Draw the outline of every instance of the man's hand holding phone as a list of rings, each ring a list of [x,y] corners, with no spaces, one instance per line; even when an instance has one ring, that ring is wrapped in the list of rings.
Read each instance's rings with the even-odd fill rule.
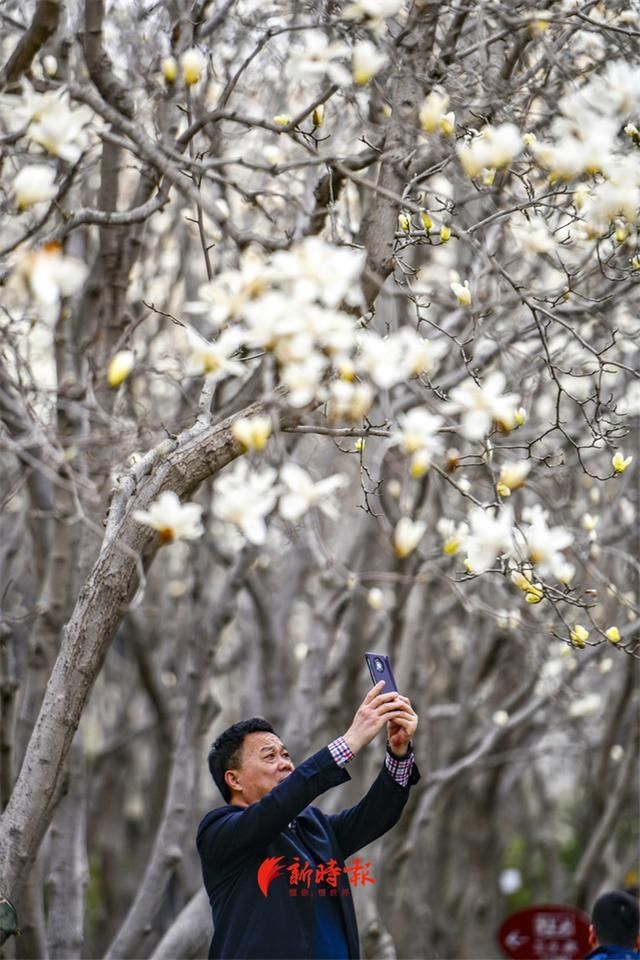
[[[390,748],[394,755],[401,757],[406,755],[413,735],[417,727],[418,721],[418,716],[413,710],[409,698],[398,695],[401,705],[396,708],[400,715],[387,720],[387,740]]]
[[[384,693],[384,681],[380,681],[367,694],[355,713],[351,726],[343,736],[354,755],[371,741],[387,723],[387,736],[392,750],[399,755],[405,754],[411,737],[417,726],[417,717],[411,708],[408,698],[402,697],[395,691]]]

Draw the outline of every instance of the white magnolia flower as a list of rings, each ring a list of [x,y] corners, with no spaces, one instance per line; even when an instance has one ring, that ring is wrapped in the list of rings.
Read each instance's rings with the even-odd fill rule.
[[[356,330],[354,324],[353,317],[343,312],[325,307],[314,307],[305,314],[305,321],[306,329],[310,331],[315,341],[325,354],[332,358],[337,365],[341,358],[352,351],[356,343]]]
[[[414,454],[418,452],[426,453],[429,461],[442,450],[442,439],[438,434],[443,422],[442,418],[434,415],[422,407],[414,407],[406,413],[398,416],[398,425],[399,429],[392,434],[392,444],[399,444],[406,454]]]
[[[592,693],[586,695],[582,698],[573,702],[569,709],[570,716],[579,718],[587,716],[597,712],[600,708],[602,703],[602,696],[597,693]]]
[[[485,572],[502,556],[509,550],[512,541],[513,525],[513,511],[508,507],[504,507],[496,515],[480,508],[474,508],[469,515],[469,523],[470,531],[464,543],[466,554],[467,565],[473,573],[478,574]]]
[[[507,380],[501,371],[495,371],[488,376],[481,387],[470,377],[450,392],[447,409],[462,413],[462,434],[470,440],[479,440],[489,432],[494,422],[503,430],[510,431],[516,424],[516,407],[520,395],[513,393],[502,394]]]
[[[140,523],[151,527],[159,532],[161,542],[166,543],[181,539],[196,539],[204,533],[204,529],[201,523],[202,506],[194,503],[183,504],[175,492],[171,491],[165,491],[151,504],[148,511],[137,510],[133,512],[133,519]]]
[[[607,180],[595,186],[583,214],[587,224],[595,234],[601,235],[609,231],[611,223],[620,216],[629,224],[636,223],[640,206],[640,171],[635,158],[626,158],[611,165]]]
[[[352,52],[352,72],[353,82],[358,85],[365,85],[387,64],[388,60],[387,56],[383,53],[370,41],[363,40],[356,43]]]
[[[359,349],[359,366],[368,373],[372,381],[379,387],[383,389],[388,389],[404,381],[412,375],[412,366],[405,344],[401,338],[393,335],[387,338],[382,338],[373,331],[367,330],[361,333],[358,339]]]
[[[241,319],[246,305],[264,294],[268,288],[270,276],[268,267],[263,257],[252,248],[248,248],[242,255],[238,268],[221,272],[210,281],[200,286],[198,292],[199,300],[187,305],[192,311],[206,314],[209,320],[218,327],[232,320]]]
[[[56,307],[61,299],[73,295],[81,288],[88,274],[88,266],[77,258],[64,255],[59,244],[49,244],[35,251],[29,251],[23,255],[17,267],[17,275],[24,280],[35,298],[42,307]]]
[[[317,396],[327,364],[326,359],[315,350],[307,356],[302,362],[287,364],[281,372],[281,382],[289,390],[288,399],[289,404],[294,407],[302,407],[309,403]]]
[[[184,80],[187,86],[191,86],[199,82],[203,73],[206,69],[206,59],[202,52],[196,48],[191,48],[184,51],[180,58],[180,63]]]
[[[394,341],[400,346],[411,376],[419,376],[423,374],[432,374],[436,369],[440,360],[445,355],[447,347],[444,341],[434,342],[422,337],[411,327],[404,326],[393,335]]]
[[[164,58],[161,62],[161,71],[164,78],[167,83],[174,83],[177,78],[178,66],[177,59],[171,55]]]
[[[605,116],[615,112],[621,120],[637,111],[640,104],[640,69],[637,64],[626,60],[616,60],[607,63],[604,73],[593,78],[588,86],[583,89],[590,106]]]
[[[272,432],[272,424],[270,416],[255,416],[249,418],[245,417],[235,420],[231,427],[232,434],[243,446],[247,450],[254,450],[260,452],[264,449]]]
[[[464,543],[469,532],[469,527],[465,522],[457,523],[453,520],[448,518],[442,517],[437,521],[436,528],[443,540],[442,551],[447,555],[452,555],[456,554]]]
[[[282,337],[278,340],[274,349],[274,354],[279,364],[284,365],[302,363],[315,350],[315,345],[314,340],[310,333],[305,331],[296,334],[292,336]]]
[[[245,364],[231,357],[243,343],[243,332],[237,327],[232,327],[223,331],[215,341],[207,341],[191,328],[187,328],[187,333],[190,344],[190,354],[186,370],[187,376],[199,376],[204,375],[215,380],[221,379],[227,376],[241,376],[245,371]]]
[[[29,138],[43,147],[50,153],[72,163],[76,162],[87,147],[89,140],[85,128],[92,118],[92,112],[88,107],[82,106],[72,109],[69,105],[69,98],[67,92],[43,94],[39,103],[34,100],[32,118],[26,133]]]
[[[469,143],[462,143],[457,146],[457,152],[464,171],[471,178],[478,177],[485,168],[497,169],[507,166],[521,153],[523,146],[521,134],[516,126],[510,123],[506,123],[495,127],[487,124],[479,134]]]
[[[554,252],[557,245],[555,239],[546,222],[541,216],[534,215],[526,217],[521,214],[511,217],[510,227],[520,247],[529,254],[549,254]]]
[[[309,236],[289,250],[276,252],[270,262],[274,281],[289,290],[296,300],[307,301],[316,301],[328,307],[337,307],[343,300],[356,307],[361,303],[360,278],[366,256],[365,251],[344,247],[338,247],[316,236]]]
[[[496,487],[498,493],[502,496],[509,496],[513,490],[520,488],[524,483],[530,471],[532,464],[532,460],[523,460],[519,461],[506,463],[501,466],[500,474]]]
[[[450,284],[450,288],[460,304],[464,306],[470,306],[472,301],[472,297],[470,289],[469,281],[465,280],[463,284],[454,279]]]
[[[402,15],[406,0],[355,0],[355,2],[349,3],[340,14],[343,19],[356,21],[360,23],[376,36],[381,37],[386,31],[385,19],[398,14]]]
[[[350,50],[347,44],[340,41],[331,43],[326,34],[319,30],[311,30],[305,32],[298,40],[298,44],[292,48],[287,59],[287,73],[292,77],[299,79],[312,79],[326,75],[334,83],[340,86],[348,86],[351,82],[351,74],[344,65],[335,61],[348,58]]]
[[[371,385],[365,382],[354,382],[343,380],[334,380],[329,385],[328,416],[332,421],[346,419],[353,421],[360,421],[369,413],[374,399],[374,391]]]
[[[548,513],[537,504],[522,511],[523,521],[519,529],[514,530],[514,548],[512,554],[516,560],[526,559],[534,565],[538,574],[543,577],[556,576],[561,572],[566,575],[566,561],[561,552],[572,544],[574,538],[570,532],[560,526],[548,527]]]
[[[58,189],[54,184],[56,172],[52,167],[40,164],[34,164],[23,167],[15,177],[13,183],[13,190],[18,207],[23,210],[28,208],[40,202],[49,200],[57,195]]]
[[[580,130],[576,131],[572,124],[565,125],[564,129],[555,128],[556,142],[534,144],[531,149],[538,162],[549,171],[549,176],[552,181],[560,180],[564,181],[573,179],[584,173],[593,174],[604,170],[609,165],[615,131],[609,122],[598,121],[597,126],[592,116],[587,122],[588,126],[580,125]]]
[[[234,524],[249,542],[258,545],[265,543],[267,533],[265,519],[275,506],[281,489],[277,484],[277,472],[272,468],[264,468],[260,470],[250,470],[246,459],[241,459],[232,470],[223,472],[214,484],[213,513],[220,519]]]
[[[394,532],[394,544],[396,555],[400,558],[404,558],[414,551],[424,535],[427,526],[425,522],[421,521],[414,521],[409,517],[402,517],[396,525]]]
[[[299,302],[292,303],[292,297],[278,290],[273,290],[258,298],[247,302],[243,309],[244,322],[247,329],[247,344],[265,350],[274,350],[277,346],[280,338],[293,336],[304,330],[304,315],[307,305]]]
[[[348,480],[343,474],[336,474],[315,483],[309,474],[295,463],[287,463],[281,468],[280,476],[288,491],[281,496],[279,504],[279,512],[283,518],[293,521],[297,520],[312,507],[316,506],[332,519],[337,519],[338,512],[334,503],[331,498],[333,494],[344,487]]]
[[[431,133],[440,129],[449,104],[449,95],[442,87],[435,87],[425,98],[420,108],[419,115],[420,126],[424,132]]]

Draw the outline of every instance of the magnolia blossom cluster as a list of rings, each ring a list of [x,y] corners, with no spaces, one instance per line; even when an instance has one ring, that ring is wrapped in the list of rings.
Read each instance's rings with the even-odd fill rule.
[[[416,375],[433,372],[444,350],[444,344],[432,344],[407,326],[385,336],[361,327],[340,305],[362,307],[360,281],[365,251],[331,245],[319,237],[308,237],[290,250],[275,253],[268,261],[251,249],[245,251],[237,270],[224,271],[199,289],[199,301],[190,305],[192,310],[206,314],[220,332],[211,342],[191,330],[191,356],[187,372],[193,375],[205,374],[216,379],[243,374],[246,363],[238,358],[241,351],[273,354],[281,383],[288,389],[288,404],[300,408],[314,401],[327,402],[330,418],[360,420],[371,407],[376,389],[389,389]]]
[[[222,474],[214,484],[213,512],[218,519],[234,525],[248,542],[258,545],[265,543],[267,535],[266,517],[277,507],[281,517],[292,522],[298,521],[314,506],[331,518],[336,520],[337,510],[332,496],[345,486],[347,479],[343,474],[337,474],[316,482],[303,468],[292,462],[284,463],[279,472],[273,467],[253,467],[245,460],[240,460],[232,469]]]
[[[87,149],[89,142],[87,127],[92,118],[92,111],[86,106],[71,107],[68,92],[62,89],[43,93],[37,93],[27,79],[22,80],[22,91],[20,95],[3,95],[0,99],[0,108],[5,118],[9,121],[14,133],[24,132],[25,137],[51,154],[71,163],[77,162],[83,152]]]
[[[507,559],[516,564],[518,570],[528,570],[530,575],[517,583],[524,591],[534,593],[540,590],[538,599],[542,599],[542,592],[531,578],[534,574],[542,578],[551,577],[568,584],[575,570],[562,553],[574,542],[571,532],[560,526],[549,526],[548,513],[539,505],[523,508],[520,520],[516,523],[514,511],[510,505],[506,505],[497,510],[474,508],[470,511],[466,522],[456,524],[453,520],[441,517],[437,529],[442,539],[442,551],[448,554],[465,553],[465,567],[471,573],[480,574],[488,570],[500,559]]]
[[[347,478],[339,473],[316,482],[301,466],[291,462],[284,463],[279,472],[271,467],[254,468],[243,458],[231,469],[221,474],[214,484],[213,513],[218,519],[235,526],[247,542],[257,545],[263,544],[267,536],[266,519],[278,505],[279,516],[288,521],[297,522],[313,507],[317,507],[334,521],[339,513],[332,497],[346,485]],[[138,510],[132,515],[136,521],[157,531],[162,544],[182,539],[196,539],[205,532],[201,522],[202,506],[192,503],[182,503],[174,491],[165,491],[144,511]]]
[[[483,175],[487,183],[492,182],[492,176],[497,170],[507,166],[520,154],[523,148],[522,137],[517,127],[510,123],[505,123],[498,126],[486,125],[471,139],[461,142],[457,148],[458,157],[465,172],[471,179]]]
[[[326,77],[337,86],[346,87],[354,83],[361,86],[369,82],[388,62],[388,57],[369,40],[360,40],[351,47],[343,41],[331,42],[324,32],[308,31],[297,39],[287,58],[287,73],[294,79],[305,81]]]
[[[61,299],[71,296],[81,288],[88,274],[88,266],[78,258],[64,254],[60,245],[55,242],[35,250],[29,250],[20,254],[17,260],[12,280],[19,285],[36,300],[42,314],[46,317],[59,306]]]
[[[625,61],[609,62],[603,73],[592,77],[584,85],[560,98],[558,114],[551,125],[549,140],[530,145],[535,158],[548,172],[550,179],[567,181],[598,175],[598,179],[591,188],[584,186],[583,196],[578,203],[587,237],[598,237],[608,232],[612,224],[619,219],[628,224],[637,223],[640,201],[640,165],[636,150],[628,150],[633,144],[633,135],[625,133],[629,120],[636,118],[640,102],[640,67]]]

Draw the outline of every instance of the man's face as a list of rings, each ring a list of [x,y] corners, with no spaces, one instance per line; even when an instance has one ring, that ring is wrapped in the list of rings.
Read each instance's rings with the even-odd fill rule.
[[[262,798],[287,777],[294,770],[294,765],[286,748],[280,739],[274,734],[266,732],[254,732],[244,737],[239,767],[226,771],[225,779],[233,794],[231,802],[243,806],[247,806]]]

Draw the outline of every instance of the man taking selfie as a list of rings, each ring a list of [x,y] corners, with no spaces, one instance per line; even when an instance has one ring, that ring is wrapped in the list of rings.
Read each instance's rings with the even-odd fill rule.
[[[410,741],[419,721],[408,699],[394,692],[383,693],[384,682],[378,682],[363,700],[347,732],[294,768],[287,749],[266,720],[255,718],[232,725],[215,742],[209,754],[209,769],[227,804],[208,813],[198,826],[197,841],[205,885],[212,909],[214,933],[209,952],[209,958],[239,958],[337,960],[359,957],[357,925],[345,860],[396,825],[408,797],[410,786],[420,780]],[[386,725],[387,753],[380,772],[364,798],[355,806],[333,816],[308,805],[326,790],[350,779],[345,767]]]

